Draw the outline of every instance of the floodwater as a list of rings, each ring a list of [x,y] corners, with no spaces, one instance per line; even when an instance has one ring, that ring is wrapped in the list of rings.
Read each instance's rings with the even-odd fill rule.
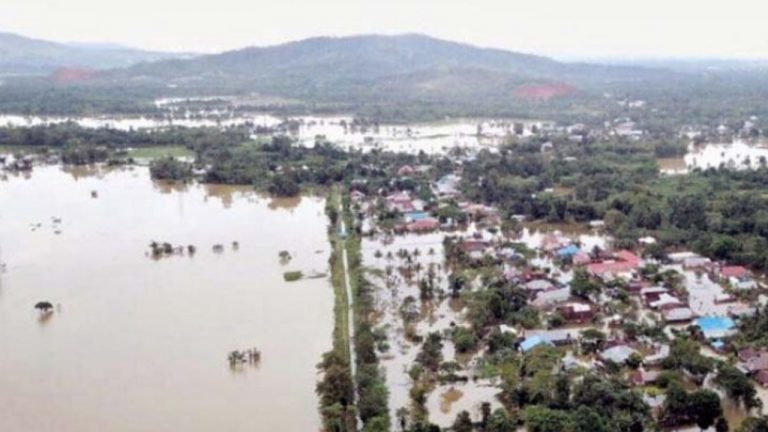
[[[657,159],[661,172],[668,175],[685,174],[692,169],[725,168],[734,170],[755,169],[766,166],[768,162],[768,148],[763,145],[758,145],[740,141],[736,141],[732,143],[712,143],[700,145],[690,145],[688,151],[684,157],[674,158],[663,158]]]
[[[314,390],[318,377],[315,365],[331,345],[333,318],[333,292],[327,279],[310,279],[289,283],[281,277],[286,270],[326,271],[329,252],[323,199],[307,197],[291,201],[272,201],[244,188],[195,185],[183,186],[152,183],[146,168],[113,170],[48,167],[37,168],[30,176],[11,176],[0,182],[0,260],[6,264],[0,286],[0,431],[255,431],[311,431],[320,429],[317,399]],[[155,260],[147,255],[151,240],[198,247],[194,256],[174,255]],[[261,363],[231,368],[226,358],[230,350],[261,349]],[[33,307],[37,301],[49,301],[55,306],[51,315],[41,316]],[[293,256],[291,263],[280,265],[279,250],[288,250]],[[223,252],[213,253],[212,245],[223,244]]]
[[[241,126],[276,128],[285,120],[295,123],[298,127],[287,132],[295,138],[300,145],[312,147],[318,138],[328,140],[345,149],[367,151],[379,149],[416,154],[423,151],[429,154],[442,154],[455,147],[478,149],[485,148],[494,149],[514,133],[514,123],[523,124],[522,136],[532,136],[534,128],[550,126],[552,122],[513,120],[461,119],[439,122],[402,125],[359,126],[353,124],[353,116],[306,116],[290,117],[283,119],[273,115],[259,113],[251,114],[228,111],[204,110],[179,112],[172,104],[179,100],[157,100],[155,105],[168,111],[157,117],[104,116],[94,117],[73,117],[0,115],[0,126],[16,126],[25,127],[49,124],[57,124],[71,121],[87,128],[111,128],[120,130],[145,129],[159,129],[173,126],[190,127],[222,127]]]
[[[415,154],[422,151],[428,154],[442,154],[456,147],[478,149],[484,148],[493,149],[503,143],[514,134],[514,122],[523,124],[522,136],[531,136],[533,128],[541,128],[549,123],[538,121],[471,119],[458,119],[449,121],[400,125],[370,125],[362,126],[352,124],[353,117],[336,116],[334,117],[303,117],[292,119],[300,123],[296,137],[302,145],[312,146],[317,138],[321,137],[349,150],[363,150],[382,149],[392,151]]]

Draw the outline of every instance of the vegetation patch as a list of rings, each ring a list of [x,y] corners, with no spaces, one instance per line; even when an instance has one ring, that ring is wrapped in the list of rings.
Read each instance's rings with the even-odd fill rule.
[[[304,274],[300,271],[288,271],[283,274],[283,276],[285,281],[290,282],[297,281],[303,278]]]

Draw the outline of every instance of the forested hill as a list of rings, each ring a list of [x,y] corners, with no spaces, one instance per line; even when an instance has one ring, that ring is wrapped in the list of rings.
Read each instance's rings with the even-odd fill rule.
[[[0,74],[47,74],[61,68],[100,69],[127,67],[137,63],[161,60],[179,57],[189,57],[189,55],[146,51],[116,46],[104,45],[64,44],[30,38],[11,33],[0,32]]]
[[[544,57],[495,49],[489,49],[412,34],[393,36],[369,35],[337,38],[321,37],[267,47],[254,47],[186,60],[171,60],[139,65],[121,70],[112,71],[104,76],[106,81],[169,84],[177,86],[251,90],[287,97],[342,101],[369,99],[461,100],[516,96],[522,99],[545,99],[570,95],[580,87],[597,83],[632,81],[650,79],[668,72],[650,68],[563,63]]]

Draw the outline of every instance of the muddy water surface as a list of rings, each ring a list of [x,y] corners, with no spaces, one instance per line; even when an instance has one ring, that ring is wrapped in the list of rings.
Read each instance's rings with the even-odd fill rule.
[[[0,184],[0,260],[7,265],[0,279],[0,431],[251,431],[255,430],[318,431],[315,364],[331,345],[333,292],[326,278],[284,283],[285,270],[327,271],[328,250],[323,199],[305,197],[291,202],[273,202],[242,188],[163,185],[152,183],[145,168],[114,171],[63,170],[59,167],[37,168],[29,177],[11,176]],[[195,256],[177,255],[155,260],[146,255],[151,240],[198,247]],[[256,346],[262,351],[261,365],[230,369],[227,352]],[[57,305],[50,316],[41,317],[32,306],[42,299]],[[279,264],[278,251],[289,250],[294,258],[288,265]],[[213,253],[213,244],[224,245],[222,253]]]

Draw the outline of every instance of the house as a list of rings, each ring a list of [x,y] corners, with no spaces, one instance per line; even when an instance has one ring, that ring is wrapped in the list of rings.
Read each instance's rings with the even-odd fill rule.
[[[538,293],[532,303],[535,307],[544,308],[567,302],[571,297],[570,287],[564,287],[566,288],[554,289]]]
[[[592,258],[589,254],[589,253],[582,251],[581,251],[572,256],[572,263],[577,266],[586,265],[592,262]]]
[[[514,267],[509,267],[504,270],[504,276],[507,281],[514,282],[518,282],[522,280],[522,273],[518,268]]]
[[[703,269],[707,268],[712,265],[711,259],[703,257],[697,256],[695,257],[690,257],[683,260],[683,268],[689,270],[699,269]]]
[[[648,303],[648,306],[653,309],[660,310],[678,309],[684,307],[686,304],[676,297],[672,295],[666,293],[662,293],[657,300]]]
[[[563,258],[572,258],[580,252],[579,247],[573,244],[569,244],[569,245],[559,249],[556,253],[558,257]]]
[[[729,282],[731,286],[737,289],[742,290],[752,290],[758,288],[758,283],[753,279],[747,276],[744,276],[739,278],[733,277],[729,278]]]
[[[764,352],[760,352],[759,354],[750,358],[743,362],[741,366],[749,374],[754,374],[760,371],[768,371],[768,353]]]
[[[642,299],[645,304],[649,304],[652,302],[658,301],[662,294],[668,294],[668,289],[663,287],[657,286],[653,287],[641,288],[639,292]]]
[[[398,176],[410,176],[414,174],[415,170],[414,166],[408,165],[404,165],[398,169]]]
[[[652,413],[656,416],[660,415],[663,409],[664,404],[666,400],[666,395],[661,394],[654,396],[650,395],[646,393],[643,393],[642,399],[651,409]]]
[[[627,291],[631,294],[635,294],[635,295],[639,294],[642,290],[643,288],[647,288],[643,281],[634,279],[630,280],[627,284]]]
[[[488,248],[489,244],[487,241],[474,239],[468,239],[463,241],[461,246],[464,251],[468,253],[470,252],[477,251],[484,252]]]
[[[402,213],[406,213],[411,212],[416,210],[413,204],[412,200],[410,196],[407,192],[397,192],[390,195],[386,197],[386,201],[390,209],[398,211]]]
[[[690,321],[696,316],[694,312],[689,308],[685,307],[677,307],[663,310],[662,315],[667,323],[681,323]]]
[[[406,229],[410,232],[418,233],[422,233],[431,232],[436,230],[441,226],[438,220],[434,218],[426,218],[424,219],[418,220],[408,224]]]
[[[574,302],[559,306],[558,310],[567,321],[576,322],[588,322],[594,317],[596,312],[590,304]]]
[[[549,342],[539,336],[532,336],[527,338],[520,343],[520,348],[522,352],[527,352],[540,345],[544,344],[548,344]]]
[[[350,193],[350,198],[352,202],[358,203],[364,200],[366,196],[365,194],[358,190],[352,190]]]
[[[693,252],[687,251],[679,252],[670,253],[666,256],[674,263],[679,263],[677,264],[683,263],[686,259],[697,258],[701,258],[701,256]]]
[[[527,333],[530,337],[537,336],[550,343],[553,345],[558,346],[568,345],[577,341],[580,335],[580,329],[556,329],[552,330],[531,330]]]
[[[749,270],[742,266],[724,266],[719,269],[718,274],[721,279],[727,280],[731,278],[741,278],[749,275]]]
[[[405,212],[403,216],[407,223],[408,222],[413,222],[425,219],[429,217],[429,213],[421,211],[412,211],[408,212]]]
[[[640,258],[631,252],[626,250],[615,252],[613,259],[605,260],[600,262],[592,263],[587,265],[587,271],[595,276],[602,277],[615,277],[619,275],[629,273],[639,268],[642,262]]]
[[[637,353],[637,351],[627,345],[618,345],[607,349],[603,351],[599,354],[599,358],[604,361],[610,361],[617,364],[622,364],[626,362],[632,355]]]
[[[742,349],[738,351],[737,355],[740,361],[745,362],[753,358],[760,356],[762,352],[756,349],[751,347],[747,347]]]
[[[715,316],[707,316],[696,319],[695,323],[701,330],[706,339],[718,339],[729,336],[735,332],[735,324],[732,319],[727,317]]]
[[[435,193],[438,197],[445,198],[449,198],[456,197],[460,194],[458,189],[462,178],[454,174],[450,174],[443,177],[435,183],[434,188]]]
[[[663,360],[669,356],[670,350],[670,346],[667,344],[660,344],[656,352],[649,356],[644,357],[643,363],[647,366],[651,366],[660,365]]]
[[[510,261],[523,259],[525,257],[521,253],[510,247],[502,247],[498,252],[498,256],[505,259]]]
[[[530,294],[534,296],[540,292],[549,291],[555,288],[554,284],[550,281],[546,279],[535,279],[525,283],[522,287],[526,291]]]
[[[755,375],[754,379],[763,387],[768,387],[768,370],[761,370],[755,374]]]
[[[602,220],[592,220],[588,222],[588,225],[592,228],[601,228],[605,226],[605,222]]]
[[[741,303],[738,303],[728,307],[728,315],[734,318],[739,318],[752,317],[757,314],[757,309],[756,307]]]
[[[551,253],[568,245],[570,242],[568,239],[563,237],[559,232],[556,231],[551,233],[546,234],[542,239],[540,243],[540,248],[546,252]]]
[[[629,379],[634,385],[639,386],[645,386],[655,384],[659,377],[660,373],[661,372],[653,370],[651,371],[647,371],[643,369],[640,369],[630,374]]]
[[[714,303],[716,304],[720,304],[731,303],[736,301],[735,297],[727,293],[723,293],[719,294],[716,294],[714,298]]]

